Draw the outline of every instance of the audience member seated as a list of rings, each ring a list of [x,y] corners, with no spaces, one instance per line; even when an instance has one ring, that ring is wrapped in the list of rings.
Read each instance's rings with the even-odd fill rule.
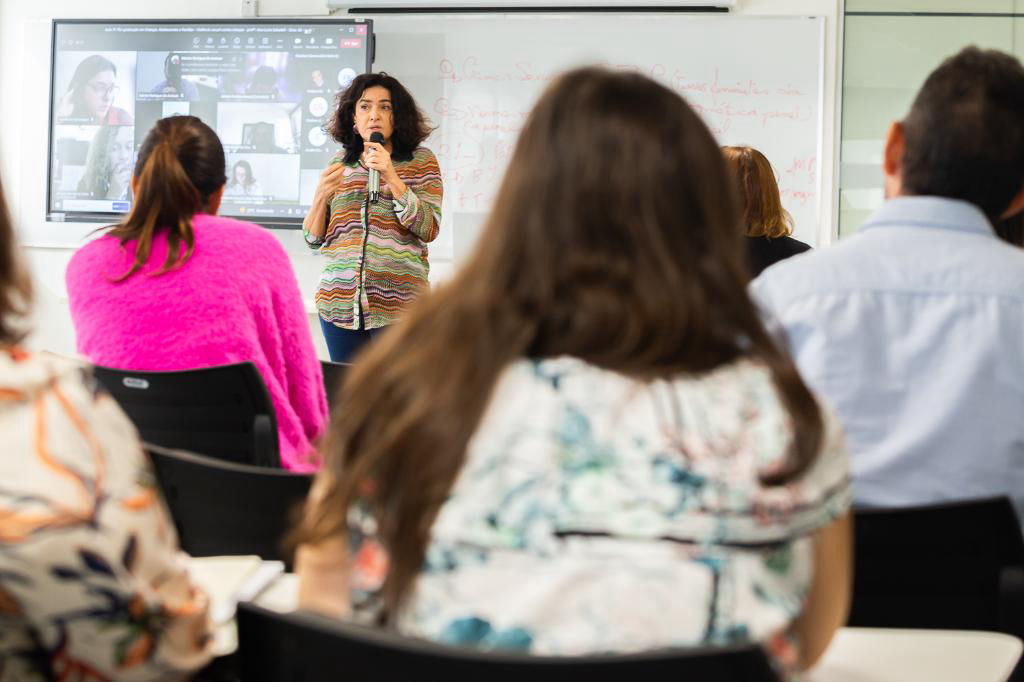
[[[212,641],[206,594],[190,584],[173,526],[159,498],[152,471],[130,423],[110,397],[99,391],[83,366],[53,356],[29,354],[16,346],[23,334],[16,322],[28,313],[29,289],[25,274],[16,261],[14,232],[0,191],[0,437],[4,442],[0,454],[0,679],[28,682],[38,680],[179,679],[208,661]]]
[[[329,613],[386,623],[404,632],[454,644],[564,655],[744,641],[761,641],[787,671],[817,659],[846,615],[850,579],[849,486],[845,451],[835,420],[802,383],[790,358],[773,342],[748,295],[734,195],[719,147],[694,111],[677,94],[642,76],[586,68],[566,74],[547,90],[525,124],[477,252],[452,281],[421,301],[349,371],[343,391],[361,398],[334,415],[324,461],[297,537],[301,605]]]
[[[747,146],[727,146],[722,148],[729,168],[736,181],[741,202],[742,220],[747,238],[748,261],[752,275],[756,277],[766,268],[782,260],[809,250],[810,246],[791,237],[793,227],[791,217],[781,204],[781,198],[774,172],[767,158],[759,151]]]
[[[132,185],[136,203],[124,221],[78,251],[68,265],[67,284],[79,351],[99,365],[132,370],[175,370],[251,361],[259,368],[275,406],[283,466],[292,470],[309,471],[317,467],[313,444],[325,426],[327,411],[323,382],[298,285],[286,253],[273,235],[256,225],[216,216],[225,185],[225,156],[216,134],[196,117],[176,116],[159,120],[141,146]]]
[[[926,80],[904,120],[892,124],[885,143],[883,166],[888,201],[866,221],[859,233],[833,247],[774,266],[754,282],[751,290],[785,331],[804,378],[836,406],[848,437],[857,503],[872,506],[899,506],[1007,494],[1024,513],[1024,357],[1019,351],[1024,335],[1024,252],[997,238],[992,226],[1021,210],[1024,200],[1024,71],[1015,57],[994,51],[968,48],[943,62]]]

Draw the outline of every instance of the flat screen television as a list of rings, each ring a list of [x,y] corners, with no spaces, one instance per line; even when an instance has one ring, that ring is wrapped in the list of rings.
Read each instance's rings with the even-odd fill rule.
[[[334,18],[323,20],[54,20],[52,40],[50,125],[48,165],[47,219],[53,221],[115,222],[132,207],[130,178],[141,141],[159,118],[187,113],[199,117],[218,133],[226,152],[227,183],[220,213],[274,227],[298,227],[307,211],[320,173],[338,147],[322,130],[334,110],[334,97],[358,75],[372,69],[374,40],[371,20]]]

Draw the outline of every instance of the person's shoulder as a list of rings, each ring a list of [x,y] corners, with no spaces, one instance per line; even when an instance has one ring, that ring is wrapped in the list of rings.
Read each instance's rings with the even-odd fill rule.
[[[76,273],[83,269],[93,272],[98,264],[107,262],[114,258],[121,258],[122,252],[120,240],[108,234],[104,234],[92,239],[87,243],[77,249],[68,262],[67,274]]]
[[[0,374],[3,378],[0,382],[0,388],[18,399],[30,400],[35,394],[54,385],[79,387],[91,384],[91,374],[86,363],[76,359],[45,352],[38,353],[25,351],[15,348],[0,349]]]
[[[438,160],[432,151],[426,147],[420,146],[414,150],[410,159],[404,163],[406,171],[415,182],[420,183],[427,181],[440,180],[440,169]]]
[[[193,218],[193,223],[197,231],[202,230],[218,236],[228,235],[234,237],[240,234],[262,234],[266,229],[254,223],[231,217],[220,215],[212,215],[205,213],[198,213]]]
[[[37,401],[40,396],[60,392],[63,409],[76,413],[79,428],[85,428],[95,435],[109,435],[114,429],[134,441],[134,430],[116,404],[95,377],[91,364],[81,359],[44,352],[27,352],[9,348],[0,351],[0,389],[14,397],[14,401],[29,405]],[[50,420],[46,426],[49,440],[60,450],[59,440],[72,437],[75,442],[80,442],[80,433],[71,431],[58,420]],[[82,467],[92,466],[94,462],[90,449],[80,449],[75,456]],[[128,452],[118,452],[119,457],[129,456]],[[64,453],[69,454],[77,451],[73,448]]]
[[[1024,298],[1024,249],[997,238],[989,241],[985,246],[984,250],[977,253],[976,261],[980,269],[984,270],[989,276],[1001,278],[1007,285],[1008,292]]]
[[[205,239],[222,241],[235,242],[237,247],[243,247],[248,244],[258,245],[265,248],[276,246],[280,248],[280,243],[270,234],[269,230],[257,224],[239,219],[218,215],[198,214],[193,218],[193,223],[197,232],[202,231]]]
[[[262,266],[253,271],[265,270],[267,266],[274,265],[279,267],[290,262],[283,246],[270,230],[254,223],[228,217],[200,214],[194,218],[197,234],[197,244],[200,238],[198,234],[202,231],[202,240],[208,245],[216,245],[223,252],[234,254],[236,258],[246,262],[258,262]]]
[[[794,254],[801,253],[812,250],[810,245],[791,236],[785,236],[780,239],[781,244],[787,252]]]
[[[711,396],[726,396],[733,394],[735,399],[749,399],[752,395],[772,401],[777,401],[774,378],[769,367],[762,361],[748,357],[741,357],[737,359],[700,374],[685,374],[672,377],[667,380],[669,384],[685,392],[704,393]]]
[[[120,126],[121,125],[134,125],[134,119],[129,112],[121,108],[112,106],[110,109],[107,119],[107,124]]]
[[[432,165],[436,166],[438,162],[436,156],[428,147],[422,146],[418,146],[413,151],[410,163],[427,166]]]
[[[793,252],[792,256],[779,261],[766,268],[752,283],[753,289],[764,291],[768,289],[787,292],[792,295],[799,295],[803,292],[827,293],[827,289],[846,274],[855,275],[865,257],[870,257],[870,253],[865,253],[865,245],[861,235],[853,235],[825,248],[814,249],[796,239],[799,250]]]
[[[120,240],[106,232],[102,233],[97,233],[84,244],[78,248],[72,258],[81,257],[88,257],[97,254],[101,254],[116,250],[120,247]],[[105,230],[109,228],[102,228]]]

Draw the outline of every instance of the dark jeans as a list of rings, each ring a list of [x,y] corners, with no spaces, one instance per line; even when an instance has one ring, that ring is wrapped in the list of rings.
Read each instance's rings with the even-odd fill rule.
[[[364,329],[364,319],[360,318],[360,329],[354,330],[342,328],[320,318],[320,323],[332,362],[350,363],[355,354],[367,343],[384,331],[386,327],[369,330]]]

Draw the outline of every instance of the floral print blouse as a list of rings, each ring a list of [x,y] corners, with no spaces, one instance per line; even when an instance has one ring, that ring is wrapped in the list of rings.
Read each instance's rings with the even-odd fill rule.
[[[433,527],[424,569],[397,625],[406,633],[454,644],[562,655],[753,641],[763,642],[783,669],[794,670],[798,645],[789,628],[802,609],[811,578],[812,533],[848,510],[851,495],[846,452],[834,416],[823,406],[827,435],[815,464],[799,479],[785,486],[765,487],[758,475],[782,464],[793,430],[767,368],[744,360],[702,376],[642,383],[570,358],[515,362],[503,375],[468,449],[467,461]],[[386,571],[386,558],[373,538],[374,520],[353,513],[351,599],[357,617],[369,617],[376,606],[375,591]]]
[[[190,584],[173,527],[156,489],[150,465],[141,448],[134,428],[109,396],[98,392],[86,370],[69,360],[0,349],[0,548],[0,682],[59,679],[80,682],[181,679],[211,658],[207,597]]]

